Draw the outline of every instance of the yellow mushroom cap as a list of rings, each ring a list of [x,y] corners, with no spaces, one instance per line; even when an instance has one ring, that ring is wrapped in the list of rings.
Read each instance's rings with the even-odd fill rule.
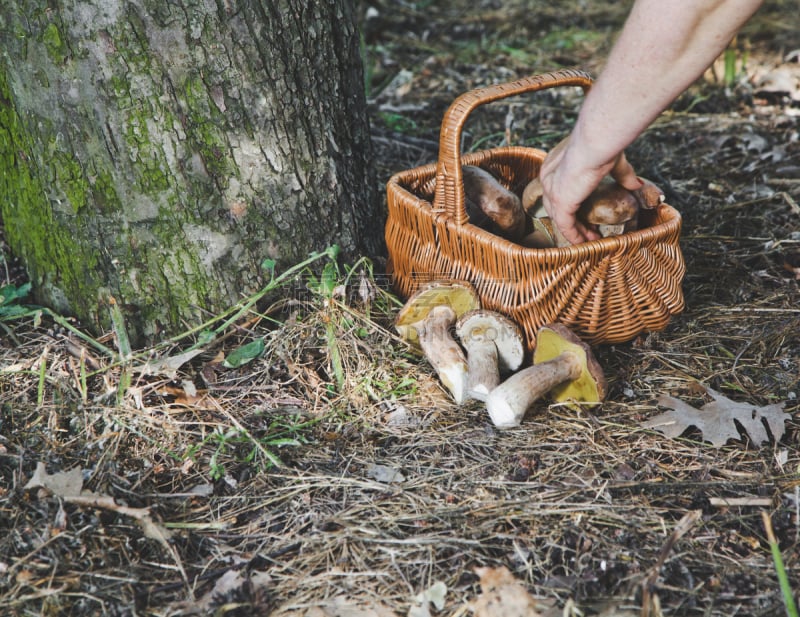
[[[555,358],[564,353],[574,354],[579,360],[581,365],[581,374],[577,379],[562,384],[549,391],[553,399],[558,402],[570,401],[581,402],[601,402],[605,398],[607,384],[601,367],[594,357],[589,346],[582,341],[568,328],[561,324],[555,323],[541,327],[537,335],[536,346],[534,352],[533,363],[538,364]]]
[[[395,329],[404,340],[413,345],[418,345],[418,334],[413,325],[422,321],[434,307],[443,305],[448,306],[455,312],[457,318],[470,311],[480,308],[480,300],[473,286],[465,281],[445,280],[430,282],[420,287],[408,300],[395,319]]]

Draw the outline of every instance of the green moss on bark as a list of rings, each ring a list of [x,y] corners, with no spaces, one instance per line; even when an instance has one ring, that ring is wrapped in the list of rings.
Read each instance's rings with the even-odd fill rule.
[[[112,174],[106,170],[94,171],[91,190],[95,205],[102,214],[108,214],[122,210],[122,204],[117,194]]]
[[[51,21],[44,29],[42,33],[42,41],[50,58],[57,67],[65,63],[69,56],[69,49],[64,40],[56,24]]]
[[[74,214],[78,214],[86,207],[88,202],[89,184],[77,159],[70,153],[62,151],[55,151],[52,156],[54,175],[54,187],[60,189],[66,197]]]
[[[6,72],[0,70],[0,189],[2,213],[7,241],[12,249],[30,268],[29,274],[43,296],[57,309],[72,312],[74,298],[85,298],[91,303],[97,293],[82,272],[95,267],[98,258],[97,254],[72,237],[68,231],[53,222],[53,213],[44,188],[31,163],[32,150],[23,124],[14,107]],[[76,181],[72,186],[73,196],[78,203],[86,203],[86,197],[77,194],[87,187]],[[50,275],[36,268],[36,264],[50,264]]]
[[[185,128],[191,147],[202,157],[206,170],[214,179],[221,188],[227,187],[230,177],[234,174],[236,167],[231,158],[229,146],[223,132],[220,128],[224,123],[224,119],[215,106],[211,102],[206,85],[198,75],[187,78],[183,90],[187,119]]]

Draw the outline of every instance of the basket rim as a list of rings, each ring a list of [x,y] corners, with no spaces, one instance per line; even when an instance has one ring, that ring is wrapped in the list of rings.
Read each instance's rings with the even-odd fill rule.
[[[484,244],[492,244],[496,250],[506,253],[517,253],[522,257],[535,255],[541,258],[559,260],[565,258],[573,259],[582,257],[586,253],[609,253],[624,249],[632,245],[645,243],[673,233],[682,226],[682,216],[678,210],[667,202],[663,202],[650,211],[662,220],[656,224],[620,235],[606,237],[568,246],[540,248],[526,247],[482,228],[469,222],[461,223],[435,207],[434,201],[413,193],[403,184],[410,179],[437,180],[438,162],[433,162],[394,173],[386,183],[387,195],[398,191],[413,198],[417,203],[426,205],[437,226],[442,224],[455,230],[460,229],[467,231]],[[537,148],[522,146],[503,146],[462,155],[462,165],[488,161],[501,156],[527,156],[544,157],[547,153]]]

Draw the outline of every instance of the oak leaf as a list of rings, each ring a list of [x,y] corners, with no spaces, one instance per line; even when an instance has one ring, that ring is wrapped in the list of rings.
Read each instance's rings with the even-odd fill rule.
[[[783,412],[784,404],[773,404],[760,407],[751,404],[731,400],[710,388],[705,389],[714,400],[704,405],[698,409],[678,399],[664,395],[658,397],[657,403],[669,410],[643,423],[642,427],[655,429],[670,438],[676,438],[691,426],[698,428],[704,438],[717,448],[722,447],[728,440],[741,438],[737,422],[757,446],[769,440],[769,435],[764,425],[765,421],[776,443],[785,434],[785,422],[791,418],[790,414]]]

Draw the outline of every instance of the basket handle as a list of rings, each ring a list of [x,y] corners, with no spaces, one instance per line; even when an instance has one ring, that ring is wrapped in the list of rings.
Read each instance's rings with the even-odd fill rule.
[[[590,74],[577,70],[558,70],[550,73],[523,78],[517,81],[480,88],[462,94],[452,103],[446,112],[441,126],[439,156],[436,175],[436,186],[434,200],[434,209],[438,209],[458,225],[465,225],[468,221],[466,210],[461,158],[461,138],[463,127],[469,114],[478,106],[515,95],[561,86],[580,86],[586,93],[593,82]]]

